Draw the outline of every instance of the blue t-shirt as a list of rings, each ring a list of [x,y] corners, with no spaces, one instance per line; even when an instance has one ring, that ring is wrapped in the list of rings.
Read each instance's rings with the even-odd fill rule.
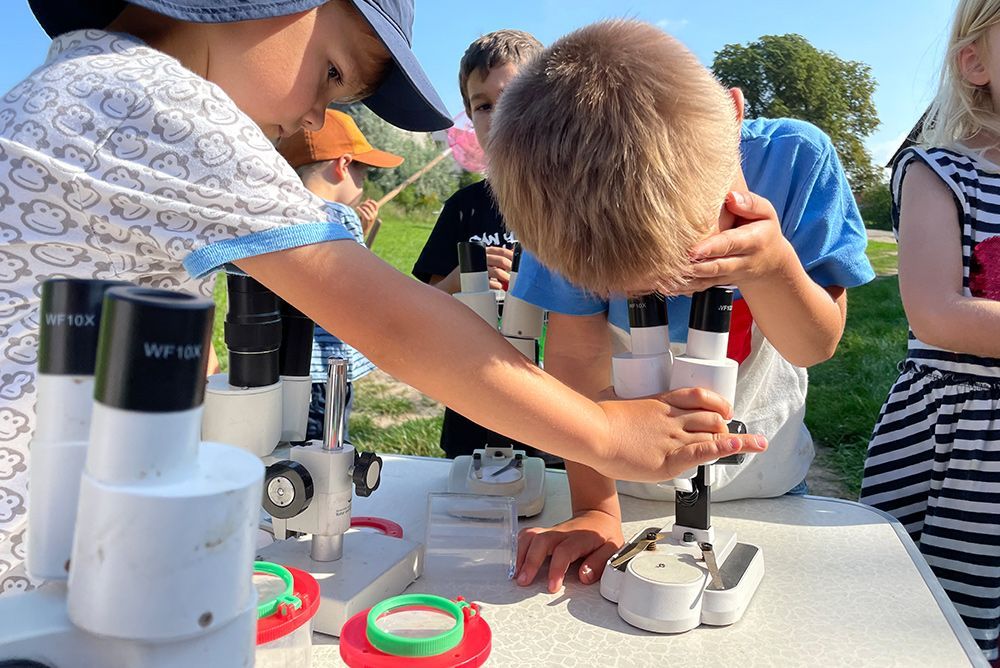
[[[741,134],[742,167],[750,190],[768,199],[778,213],[783,235],[789,240],[808,275],[820,286],[854,287],[872,281],[874,274],[865,254],[867,235],[847,180],[831,141],[821,130],[806,122],[789,119],[757,119],[744,122]],[[627,304],[625,298],[612,298],[610,302],[574,285],[543,266],[529,253],[524,253],[514,291],[514,295],[548,310],[569,315],[592,315],[607,312],[609,322],[628,332]],[[689,297],[679,296],[667,300],[671,339],[675,343],[686,342],[691,301]]]

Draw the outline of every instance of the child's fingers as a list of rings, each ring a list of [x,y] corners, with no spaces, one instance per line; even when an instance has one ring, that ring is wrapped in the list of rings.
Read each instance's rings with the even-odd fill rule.
[[[743,270],[746,265],[746,260],[742,257],[724,257],[695,263],[689,266],[689,271],[692,277],[692,281],[703,279],[720,279],[727,276],[732,276]],[[690,282],[685,288],[692,288]],[[718,280],[713,285],[719,284]]]
[[[706,411],[694,411],[692,412],[686,412],[678,416],[682,424],[685,431],[692,434],[698,433],[715,434],[721,434],[728,433],[727,423],[718,412]]]
[[[534,534],[527,548],[517,579],[517,583],[522,586],[529,585],[535,578],[545,560],[562,537],[560,533],[550,531]]]
[[[502,282],[498,279],[490,277],[489,282],[489,288],[492,290],[506,290]]]
[[[714,258],[719,258],[746,255],[756,252],[761,242],[761,225],[755,225],[747,224],[740,227],[733,228],[713,235],[693,246],[689,252],[689,256],[693,262],[697,263]]]
[[[578,571],[578,576],[581,582],[585,584],[590,584],[598,581],[601,577],[607,562],[620,546],[609,541],[586,557],[581,564]]]
[[[491,254],[487,254],[487,265],[491,268],[497,268],[506,271],[510,271],[512,267],[512,258],[501,255]]]
[[[498,280],[502,283],[508,283],[510,279],[510,273],[499,266],[490,266],[488,269],[489,276]]]
[[[747,191],[732,191],[726,196],[725,205],[727,210],[738,217],[748,220],[777,219],[776,211],[769,200],[757,194]]]
[[[518,535],[515,574],[520,572],[529,547],[535,536],[545,531],[538,527],[532,527],[520,531]]]
[[[500,246],[488,246],[486,249],[488,259],[492,257],[506,258],[508,261],[512,261],[514,252],[513,249]]]
[[[720,395],[704,388],[683,388],[659,395],[658,399],[674,408],[689,411],[711,411],[719,414],[726,419],[732,419],[732,408],[726,400]]]
[[[767,441],[763,436],[757,435],[713,434],[711,438],[680,447],[669,455],[671,469],[678,471],[690,469],[703,463],[709,461],[741,452],[757,453],[767,449]]]
[[[589,551],[588,546],[583,542],[587,539],[582,536],[570,536],[561,542],[552,550],[548,572],[548,591],[553,594],[562,587],[565,576],[571,564],[578,559],[586,555]]]

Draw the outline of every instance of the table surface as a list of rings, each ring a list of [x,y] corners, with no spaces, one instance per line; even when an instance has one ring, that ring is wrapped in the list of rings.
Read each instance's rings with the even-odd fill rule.
[[[598,585],[583,586],[572,575],[561,592],[548,594],[543,577],[524,589],[509,581],[461,584],[462,591],[456,592],[456,583],[421,578],[409,589],[453,597],[458,594],[479,602],[494,635],[489,666],[642,666],[684,661],[702,666],[911,666],[915,665],[952,666],[985,665],[985,660],[929,568],[900,525],[885,514],[858,503],[822,497],[787,497],[713,504],[714,525],[737,531],[740,539],[762,547],[766,575],[742,620],[729,627],[702,627],[680,635],[657,635],[631,627],[618,617],[616,605],[601,597]],[[354,499],[353,515],[375,515],[400,523],[407,537],[421,542],[424,531],[427,492],[446,491],[451,461],[386,455],[381,487],[370,497]],[[648,526],[671,526],[673,505],[621,496],[625,538]],[[547,497],[544,511],[520,526],[550,526],[570,516],[570,500],[565,473],[548,471],[546,483]],[[342,666],[335,638],[314,633],[313,667]]]

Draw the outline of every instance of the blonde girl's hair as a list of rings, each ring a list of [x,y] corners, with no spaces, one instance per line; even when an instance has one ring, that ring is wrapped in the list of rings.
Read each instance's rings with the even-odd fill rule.
[[[1000,46],[989,44],[988,35],[990,28],[1000,23],[1000,0],[961,0],[957,7],[950,32],[945,60],[942,69],[938,91],[923,121],[920,143],[927,146],[953,146],[967,140],[984,131],[1000,138],[1000,114],[993,103],[989,86],[974,86],[963,77],[959,64],[959,52],[969,45],[975,45],[983,58],[992,49]]]

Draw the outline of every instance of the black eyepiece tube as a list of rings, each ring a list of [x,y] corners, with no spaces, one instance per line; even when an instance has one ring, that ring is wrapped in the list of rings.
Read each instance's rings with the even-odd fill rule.
[[[224,328],[224,336],[230,359],[230,384],[236,387],[260,387],[275,384],[279,378],[279,350],[281,342],[282,323],[277,296],[251,277],[238,274],[227,274],[227,283],[229,306]]]
[[[281,331],[281,342],[279,352],[279,371],[282,376],[296,377],[309,376],[310,368],[314,328],[314,324],[312,320],[283,300],[279,300],[282,326]]]
[[[655,327],[668,325],[668,314],[665,296],[658,293],[650,293],[637,297],[628,298],[627,303],[630,328]]]

